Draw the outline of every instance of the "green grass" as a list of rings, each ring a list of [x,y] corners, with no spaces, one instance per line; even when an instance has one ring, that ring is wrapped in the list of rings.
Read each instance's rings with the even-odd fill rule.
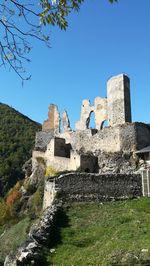
[[[47,262],[42,265],[69,266],[85,266],[90,265],[96,266],[103,265],[101,266],[122,265],[126,266],[131,265],[150,265],[150,198],[143,198],[139,199],[117,202],[111,202],[102,204],[88,203],[74,203],[69,206],[65,206],[65,220],[63,216],[61,221],[61,216],[56,229],[56,240],[52,250],[48,253],[46,258]]]
[[[29,227],[31,222],[30,221],[27,217],[16,224],[12,225],[8,228],[0,227],[0,262],[4,261],[5,256],[9,254],[11,251],[12,255],[13,253],[17,248],[20,245],[24,242],[27,236],[27,231]]]

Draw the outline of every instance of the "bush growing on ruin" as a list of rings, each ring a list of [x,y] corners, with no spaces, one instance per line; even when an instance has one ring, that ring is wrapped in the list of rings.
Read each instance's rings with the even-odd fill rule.
[[[59,171],[54,168],[50,166],[48,168],[47,166],[45,173],[45,177],[54,176],[58,175]]]
[[[44,166],[45,168],[46,164],[46,163],[43,157],[37,157],[36,159],[38,163]]]

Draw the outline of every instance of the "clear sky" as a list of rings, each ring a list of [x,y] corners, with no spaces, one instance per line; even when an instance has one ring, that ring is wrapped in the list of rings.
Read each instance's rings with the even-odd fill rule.
[[[131,80],[132,116],[134,121],[142,121],[150,124],[150,30],[150,0],[120,0],[118,4],[111,5],[105,0],[86,0],[79,13],[72,13],[69,18],[69,26],[67,31],[61,31],[57,28],[51,28],[51,48],[49,49],[41,43],[33,42],[33,48],[31,56],[31,63],[26,67],[32,76],[31,80],[24,83],[22,88],[20,80],[13,71],[1,68],[0,71],[0,102],[8,104],[32,119],[41,122],[47,118],[48,104],[53,103],[58,105],[61,113],[65,108],[68,112],[72,127],[79,118],[80,114],[80,108],[82,99],[90,99],[92,103],[96,96],[106,96],[106,81],[113,75],[119,74],[123,72],[128,74]]]

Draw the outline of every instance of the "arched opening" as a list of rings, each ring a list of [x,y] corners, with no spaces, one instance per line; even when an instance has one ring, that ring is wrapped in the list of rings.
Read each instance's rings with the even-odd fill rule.
[[[109,126],[109,124],[108,120],[104,120],[101,124],[100,130],[101,129],[102,129]]]
[[[87,167],[84,171],[87,173],[90,173],[90,169],[88,168]]]
[[[89,122],[88,120],[87,128],[91,129],[95,129],[95,115],[93,111],[92,111],[89,116]]]

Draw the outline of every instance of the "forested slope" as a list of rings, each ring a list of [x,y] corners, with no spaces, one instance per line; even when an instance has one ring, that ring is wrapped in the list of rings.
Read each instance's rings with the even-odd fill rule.
[[[41,125],[33,121],[27,117],[7,105],[0,103],[0,196],[5,194],[9,188],[15,184],[17,180],[21,179],[23,176],[22,167],[25,161],[31,157],[31,153],[34,146],[35,135],[36,131],[41,130]]]

